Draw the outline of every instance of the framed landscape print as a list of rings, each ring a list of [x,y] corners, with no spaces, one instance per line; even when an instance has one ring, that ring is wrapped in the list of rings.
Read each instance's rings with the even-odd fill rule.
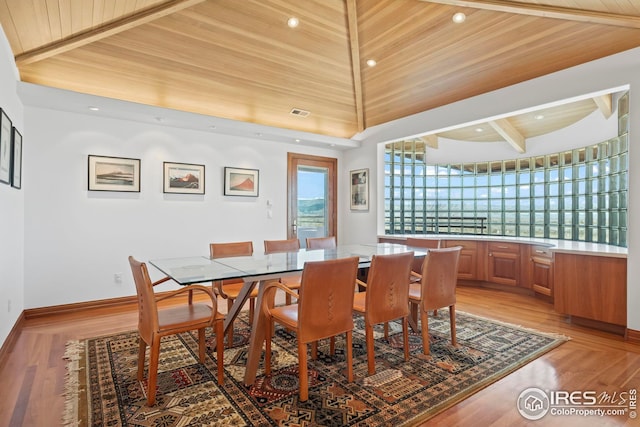
[[[367,211],[369,208],[369,169],[350,170],[351,194],[351,199],[350,206],[351,210],[362,211]]]
[[[7,115],[4,109],[0,109],[0,182],[11,184],[11,152],[12,122]]]
[[[140,159],[88,155],[88,190],[93,191],[140,192]]]
[[[164,181],[163,189],[164,193],[199,194],[204,194],[205,190],[205,165],[177,163],[164,162],[163,183]]]
[[[258,195],[259,181],[259,171],[254,169],[246,169],[226,167],[224,169],[224,195],[235,196],[248,196],[257,197]]]
[[[14,188],[21,189],[21,179],[22,171],[21,173],[22,159],[22,136],[20,132],[13,126],[12,135],[12,154],[11,159],[12,165],[12,169],[11,176],[12,174],[11,184]]]

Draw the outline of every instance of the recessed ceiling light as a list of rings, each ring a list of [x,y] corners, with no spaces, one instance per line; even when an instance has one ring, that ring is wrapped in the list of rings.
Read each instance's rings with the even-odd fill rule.
[[[299,139],[295,139],[296,144],[297,143],[301,142],[301,140]]]
[[[93,106],[89,106],[88,109],[92,111],[99,111],[99,107]]]
[[[262,133],[256,133],[255,135],[259,137],[263,136],[262,135]]]
[[[366,63],[369,67],[373,67],[377,65],[377,63],[374,59],[370,59],[366,61]]]
[[[163,117],[155,117],[155,120],[160,123],[164,121]]]
[[[299,21],[298,18],[294,17],[292,17],[288,19],[287,24],[290,28],[295,28],[299,25]]]
[[[210,124],[209,129],[216,129],[216,126],[215,125],[211,125]]]
[[[479,133],[480,133],[484,131],[484,129],[479,127],[474,130]]]
[[[544,117],[544,115],[540,114],[536,114],[534,117],[534,119],[538,120],[542,120]]]
[[[453,15],[452,19],[454,23],[461,23],[465,21],[466,20],[466,16],[464,13],[460,12],[459,12]]]

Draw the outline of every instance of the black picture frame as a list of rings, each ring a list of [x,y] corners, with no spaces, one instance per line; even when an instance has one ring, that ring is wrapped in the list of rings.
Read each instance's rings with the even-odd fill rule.
[[[259,170],[255,169],[248,169],[229,167],[224,167],[224,196],[239,196],[258,197],[259,193]]]
[[[22,150],[23,144],[22,135],[14,126],[12,129],[12,137],[11,174],[11,186],[17,189],[21,189],[22,167]]]
[[[12,154],[11,156],[12,148],[11,144],[12,132],[12,122],[5,110],[0,108],[0,182],[10,185],[11,183],[11,168]]]
[[[117,157],[90,155],[88,157],[88,191],[95,191],[137,192],[140,192],[140,171],[141,163],[140,159]]]
[[[163,162],[163,193],[190,194],[205,194],[205,165],[169,162]]]

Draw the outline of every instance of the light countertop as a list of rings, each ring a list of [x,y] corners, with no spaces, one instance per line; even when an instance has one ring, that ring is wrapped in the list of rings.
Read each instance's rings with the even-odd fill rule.
[[[596,243],[576,241],[551,239],[524,237],[501,236],[485,235],[464,235],[442,234],[425,234],[423,235],[380,235],[379,238],[392,239],[404,239],[407,237],[412,237],[436,240],[476,240],[500,242],[511,242],[524,244],[541,245],[548,246],[552,252],[585,255],[614,257],[621,258],[626,258],[628,253],[628,248]]]

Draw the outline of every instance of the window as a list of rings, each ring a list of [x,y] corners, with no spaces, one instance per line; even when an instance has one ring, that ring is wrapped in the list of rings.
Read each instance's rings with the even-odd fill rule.
[[[475,163],[431,165],[426,163],[424,141],[405,141],[385,145],[384,167],[385,179],[385,234],[483,234],[548,238],[602,243],[627,247],[627,188],[628,148],[627,129],[620,126],[619,136],[601,143],[558,153],[521,159]],[[626,124],[628,94],[619,100],[619,124]]]

